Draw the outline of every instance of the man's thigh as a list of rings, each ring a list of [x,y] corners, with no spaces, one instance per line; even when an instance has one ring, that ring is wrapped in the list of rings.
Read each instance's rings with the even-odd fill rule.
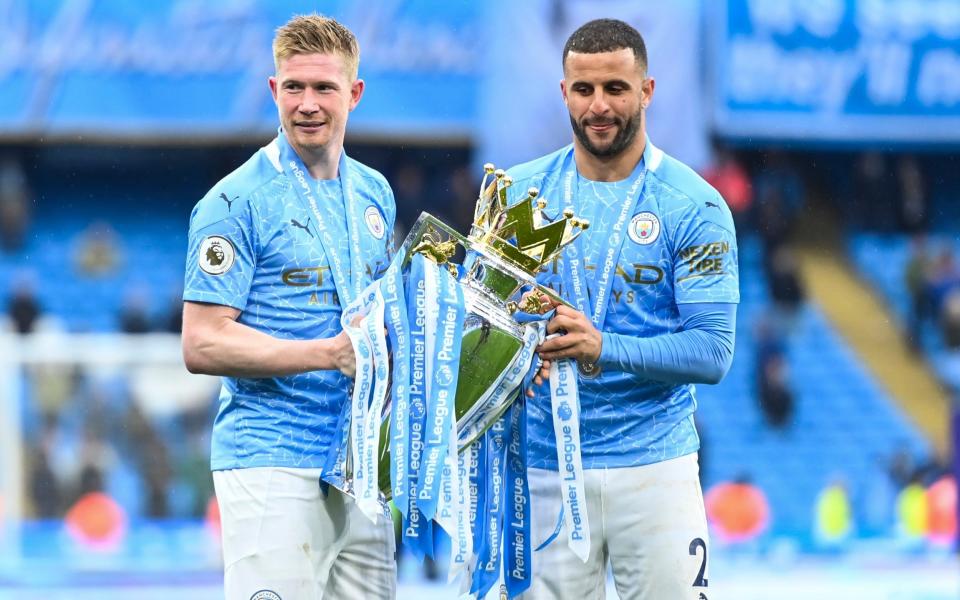
[[[370,521],[358,508],[355,501],[331,488],[330,495],[337,494],[344,504],[344,511],[347,515],[347,531],[341,549],[332,567],[324,594],[324,599],[333,600],[344,598],[359,598],[375,600],[395,599],[397,570],[394,527],[392,519],[385,515],[377,515],[376,523]]]
[[[623,600],[660,600],[666,598],[681,600],[699,600],[709,596],[707,571],[709,543],[703,500],[698,477],[697,454],[640,467],[610,469],[605,472],[603,502],[608,551],[619,597]]]
[[[319,488],[320,469],[294,469],[265,467],[214,472],[214,483],[221,514],[224,562],[224,584],[226,600],[249,600],[259,593],[271,593],[285,600],[319,600],[347,528],[347,516],[341,503],[324,497]],[[264,599],[274,596],[261,594]]]
[[[598,472],[585,471],[585,488],[588,518],[591,528],[591,548],[587,563],[582,562],[567,545],[567,535],[565,527],[556,532],[561,504],[561,487],[557,472],[539,469],[529,469],[532,521],[532,541],[534,549],[555,535],[554,539],[543,549],[535,552],[532,557],[533,581],[528,591],[521,596],[525,600],[583,600],[603,597],[606,575],[606,559],[603,546],[600,498],[600,476]]]

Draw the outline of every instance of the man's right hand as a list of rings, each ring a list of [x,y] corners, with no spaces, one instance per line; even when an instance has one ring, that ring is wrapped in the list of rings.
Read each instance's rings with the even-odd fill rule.
[[[331,339],[331,349],[333,362],[338,370],[345,375],[354,379],[356,372],[356,358],[351,340],[345,331],[341,331],[338,335]]]

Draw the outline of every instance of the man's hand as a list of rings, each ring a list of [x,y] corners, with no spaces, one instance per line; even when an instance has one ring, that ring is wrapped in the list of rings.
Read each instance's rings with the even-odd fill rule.
[[[536,349],[542,361],[540,368],[534,378],[534,384],[538,386],[543,384],[549,377],[552,362],[567,358],[572,358],[582,365],[593,365],[599,360],[602,346],[602,334],[584,314],[568,306],[560,304],[556,306],[556,313],[547,326],[547,334],[560,334],[546,340]],[[533,390],[528,390],[528,396],[533,397]]]
[[[330,345],[331,357],[336,368],[345,375],[354,379],[356,372],[356,359],[352,343],[349,337],[345,331],[341,331],[338,335],[330,339]]]
[[[566,305],[558,305],[554,316],[547,324],[547,334],[560,333],[564,334],[547,340],[536,349],[543,360],[555,361],[566,358],[572,358],[583,364],[595,364],[601,355],[602,335],[586,315]]]
[[[542,360],[538,371],[533,380],[534,385],[538,387],[548,380],[551,367],[551,362],[548,360]],[[527,396],[532,398],[535,394],[533,388],[527,390]]]

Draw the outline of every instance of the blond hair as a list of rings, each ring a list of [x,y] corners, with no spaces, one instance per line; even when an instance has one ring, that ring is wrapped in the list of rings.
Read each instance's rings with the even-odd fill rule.
[[[349,29],[334,19],[316,14],[296,15],[285,24],[277,29],[273,44],[275,68],[279,69],[280,62],[294,55],[301,54],[338,54],[343,58],[345,70],[351,81],[357,79],[359,59],[359,46],[355,36]]]

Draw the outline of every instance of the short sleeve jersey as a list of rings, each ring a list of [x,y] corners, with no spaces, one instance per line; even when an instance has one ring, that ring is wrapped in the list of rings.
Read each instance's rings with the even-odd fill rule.
[[[348,227],[340,179],[311,181],[317,203],[331,203],[340,219],[325,223],[337,245],[326,248],[319,237],[317,218],[310,204],[299,196],[281,165],[279,144],[286,142],[276,139],[212,188],[194,209],[191,218],[183,300],[229,306],[241,311],[237,322],[279,339],[317,339],[335,336],[341,331],[340,318],[342,308],[330,267],[328,252],[339,252],[346,267],[350,269]],[[257,378],[224,377],[212,437],[211,466],[214,470],[266,466],[297,467],[322,467],[343,404],[347,399],[350,380],[337,371],[315,371],[288,376]],[[338,177],[351,177],[354,202],[363,203],[360,247],[365,270],[363,282],[369,282],[386,270],[390,257],[395,216],[394,196],[385,179],[377,172],[345,156]]]
[[[645,179],[634,209],[625,222],[627,236],[614,266],[606,316],[601,331],[640,337],[651,337],[680,331],[681,323],[677,305],[688,303],[739,303],[737,248],[731,213],[720,195],[695,172],[652,145],[648,139],[643,159],[632,176],[617,182],[592,182],[577,175],[573,206],[578,216],[592,223],[576,243],[584,260],[586,285],[590,299],[596,298],[598,277],[609,248],[610,233],[639,170],[646,167]],[[655,463],[695,452],[700,447],[692,416],[696,408],[695,385],[658,382],[633,373],[604,370],[597,378],[578,377],[581,411],[582,459],[585,468],[617,468]],[[563,200],[563,165],[572,165],[572,145],[557,152],[509,170],[515,182],[511,189],[523,191],[534,185],[548,204],[547,213],[559,213]],[[557,469],[556,447],[551,416],[549,386],[543,385],[529,404],[528,414],[531,466]],[[575,306],[571,291],[565,287],[562,256],[541,270],[537,281],[559,292],[563,298]]]

